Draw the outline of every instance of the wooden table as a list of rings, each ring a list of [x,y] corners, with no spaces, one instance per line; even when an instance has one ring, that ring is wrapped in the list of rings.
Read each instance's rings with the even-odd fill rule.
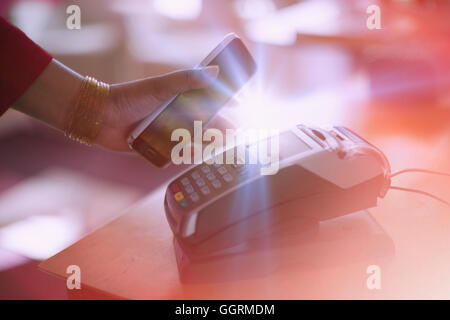
[[[266,275],[237,280],[189,284],[182,284],[179,279],[171,232],[164,216],[163,205],[164,185],[128,210],[123,215],[51,258],[41,263],[40,268],[45,271],[65,278],[67,265],[75,264],[81,268],[82,290],[68,290],[72,298],[89,298],[108,297],[134,299],[306,299],[312,298],[337,299],[356,298],[367,299],[390,298],[450,298],[450,207],[420,195],[391,190],[376,208],[371,209],[372,215],[391,237],[395,245],[395,255],[389,262],[381,265],[381,290],[369,290],[366,285],[368,275],[367,266],[380,263],[377,259],[345,264],[331,263],[319,268],[306,268],[295,266]],[[427,139],[396,136],[395,140],[388,136],[368,131],[374,143],[383,148],[395,169],[414,166],[450,171],[450,129],[446,124],[446,129],[434,138]],[[419,174],[395,177],[395,185],[420,188],[450,200],[450,178]]]

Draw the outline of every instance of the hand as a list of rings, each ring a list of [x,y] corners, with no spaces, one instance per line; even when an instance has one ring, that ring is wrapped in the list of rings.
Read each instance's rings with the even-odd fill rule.
[[[138,123],[157,109],[160,105],[173,96],[179,93],[208,86],[217,76],[219,71],[217,66],[179,71],[155,77],[124,83],[111,85],[103,121],[103,125],[96,140],[95,144],[117,151],[131,151],[127,143],[128,136]],[[14,104],[15,109],[42,121],[53,127],[63,131],[65,130],[67,116],[72,109],[77,98],[83,80],[82,76],[59,62],[53,59],[40,75],[20,98]],[[215,128],[231,128],[233,127],[218,115],[209,125]]]
[[[206,87],[217,77],[219,70],[217,66],[212,66],[200,69],[194,69],[179,71],[163,75],[125,83],[111,85],[109,99],[105,111],[103,126],[95,142],[97,144],[106,148],[118,151],[131,151],[127,143],[127,138],[136,125],[143,119],[148,116],[167,100],[177,94],[191,90]],[[219,119],[213,122],[217,123],[224,122]]]

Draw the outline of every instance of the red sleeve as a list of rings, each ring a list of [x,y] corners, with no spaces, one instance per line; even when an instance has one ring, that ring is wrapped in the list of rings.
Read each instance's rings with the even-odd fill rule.
[[[31,40],[21,31],[7,22],[4,18],[0,17],[0,110],[0,115],[4,113],[27,89],[41,73],[53,57],[41,48]]]

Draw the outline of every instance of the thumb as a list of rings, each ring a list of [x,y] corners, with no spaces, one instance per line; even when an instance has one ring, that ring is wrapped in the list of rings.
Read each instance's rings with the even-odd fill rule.
[[[161,100],[165,100],[179,93],[182,93],[194,89],[199,89],[205,87],[213,82],[219,74],[219,66],[209,66],[203,68],[184,70],[174,72],[159,76],[152,79],[155,83],[154,89],[157,91],[153,93]]]

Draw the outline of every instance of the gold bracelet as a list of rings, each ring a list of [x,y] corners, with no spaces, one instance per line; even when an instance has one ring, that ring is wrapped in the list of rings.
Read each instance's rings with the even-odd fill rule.
[[[98,81],[92,77],[86,76],[82,83],[74,105],[68,114],[65,125],[65,135],[84,144],[91,145],[96,140],[101,128],[106,105],[106,101],[109,94],[109,85],[105,83]]]

